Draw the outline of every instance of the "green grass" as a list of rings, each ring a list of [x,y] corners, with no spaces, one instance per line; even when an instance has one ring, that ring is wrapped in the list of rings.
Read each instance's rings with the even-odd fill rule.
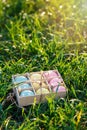
[[[86,4],[87,4],[86,0],[77,0],[79,1],[72,0],[68,1],[68,0],[25,0],[0,0],[0,126],[1,130],[62,130],[87,130],[87,18],[86,14],[87,14]],[[68,89],[68,93],[65,99],[58,99],[56,100],[52,97],[47,99],[47,103],[41,103],[37,105],[34,103],[33,105],[22,108],[18,107],[10,101],[7,101],[3,106],[2,103],[6,98],[11,91],[12,93],[12,75],[19,73],[31,72],[36,71],[45,70],[49,70],[51,69],[58,69],[61,74]]]

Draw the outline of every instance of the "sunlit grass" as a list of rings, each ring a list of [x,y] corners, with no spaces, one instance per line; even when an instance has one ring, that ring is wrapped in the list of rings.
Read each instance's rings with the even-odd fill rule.
[[[68,1],[68,0],[36,0],[37,1],[31,0],[17,0],[13,1],[9,0],[0,0],[0,122],[1,130],[16,130],[14,129],[21,130],[60,130],[87,130],[87,19],[86,0],[81,1],[81,0],[76,1],[72,0]],[[14,104],[10,101],[6,102],[5,105],[1,105],[6,98],[9,92],[12,92],[12,75],[19,73],[31,72],[36,71],[45,70],[49,70],[51,69],[58,69],[62,76],[68,89],[68,93],[65,99],[60,99],[54,100],[54,97],[48,98],[47,96],[47,101],[48,102],[36,105],[35,102],[33,105],[23,108],[19,108]]]

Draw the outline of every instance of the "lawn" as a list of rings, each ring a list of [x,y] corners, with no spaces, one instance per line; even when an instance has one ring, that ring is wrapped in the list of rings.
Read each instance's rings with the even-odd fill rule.
[[[0,130],[87,130],[87,1],[85,0],[40,0],[0,0]],[[8,100],[6,100],[9,94],[12,93],[12,88],[14,87],[12,84],[12,75],[19,73],[23,73],[37,71],[45,70],[49,70],[57,69],[61,74],[68,89],[67,97],[55,100],[54,97],[47,98],[47,102],[37,104],[33,103],[33,105],[21,108],[16,105],[13,101],[8,98]]]

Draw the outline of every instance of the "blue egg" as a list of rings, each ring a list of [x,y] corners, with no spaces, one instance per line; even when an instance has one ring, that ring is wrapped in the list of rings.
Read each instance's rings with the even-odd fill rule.
[[[18,76],[16,77],[15,78],[15,82],[18,83],[24,82],[28,80],[25,76]]]
[[[20,95],[20,96],[24,97],[29,96],[34,96],[34,92],[30,90],[25,90],[21,92]]]
[[[19,85],[18,89],[28,89],[32,86],[31,85],[27,83],[23,83],[25,84]]]

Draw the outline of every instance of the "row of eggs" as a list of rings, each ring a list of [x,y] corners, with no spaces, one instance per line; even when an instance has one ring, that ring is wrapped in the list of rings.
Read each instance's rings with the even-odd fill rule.
[[[31,96],[35,95],[33,90],[30,89],[33,89],[31,84],[29,83],[24,83],[22,84],[17,87],[18,91],[20,94],[20,96]],[[44,83],[42,83],[42,88],[39,83],[32,83],[36,94],[44,94],[49,93],[49,91],[48,86]]]
[[[24,90],[20,92],[20,96],[34,96],[35,95],[34,91],[30,90]],[[40,88],[36,91],[36,94],[45,94],[49,93],[49,90],[46,88],[42,88],[44,87]],[[56,89],[56,86],[53,90],[53,92],[58,92],[65,91],[65,88],[63,86],[59,86],[59,88],[57,87]]]
[[[43,73],[34,73],[29,76],[31,77],[21,76],[17,76],[14,78],[14,82],[18,83],[25,82],[30,79],[32,80],[30,81],[36,81],[34,82],[33,82],[33,86],[36,91],[36,94],[42,94],[40,93],[44,94],[49,93],[49,87],[48,89],[46,83],[42,82],[42,81],[43,78],[44,76],[47,81],[49,85],[50,87],[51,85],[51,90],[54,92],[65,91],[65,87],[62,85],[60,84],[64,82],[63,81],[60,75],[61,74],[56,73],[58,72],[52,71],[47,71]],[[31,84],[25,83],[23,84],[18,86],[18,91],[20,92],[20,96],[31,96],[35,95],[34,92],[35,91],[29,90],[28,89],[32,87]],[[40,88],[40,83],[42,84]],[[22,89],[26,89],[27,90],[25,90]],[[20,90],[24,90],[23,91],[22,91]]]
[[[43,72],[43,73],[32,73],[32,74],[30,74],[30,76],[23,76],[23,75],[18,75],[18,76],[14,77],[14,81],[16,83],[24,82],[30,79],[34,81],[39,81],[43,79],[43,75],[47,80],[53,79],[53,78],[56,78],[56,80],[58,80],[58,82],[60,82],[62,78],[60,78],[60,74],[58,74],[57,72],[54,71],[47,71],[47,72]],[[55,82],[54,80],[53,82]],[[58,77],[59,77],[59,78]],[[59,78],[60,78],[60,79]]]

